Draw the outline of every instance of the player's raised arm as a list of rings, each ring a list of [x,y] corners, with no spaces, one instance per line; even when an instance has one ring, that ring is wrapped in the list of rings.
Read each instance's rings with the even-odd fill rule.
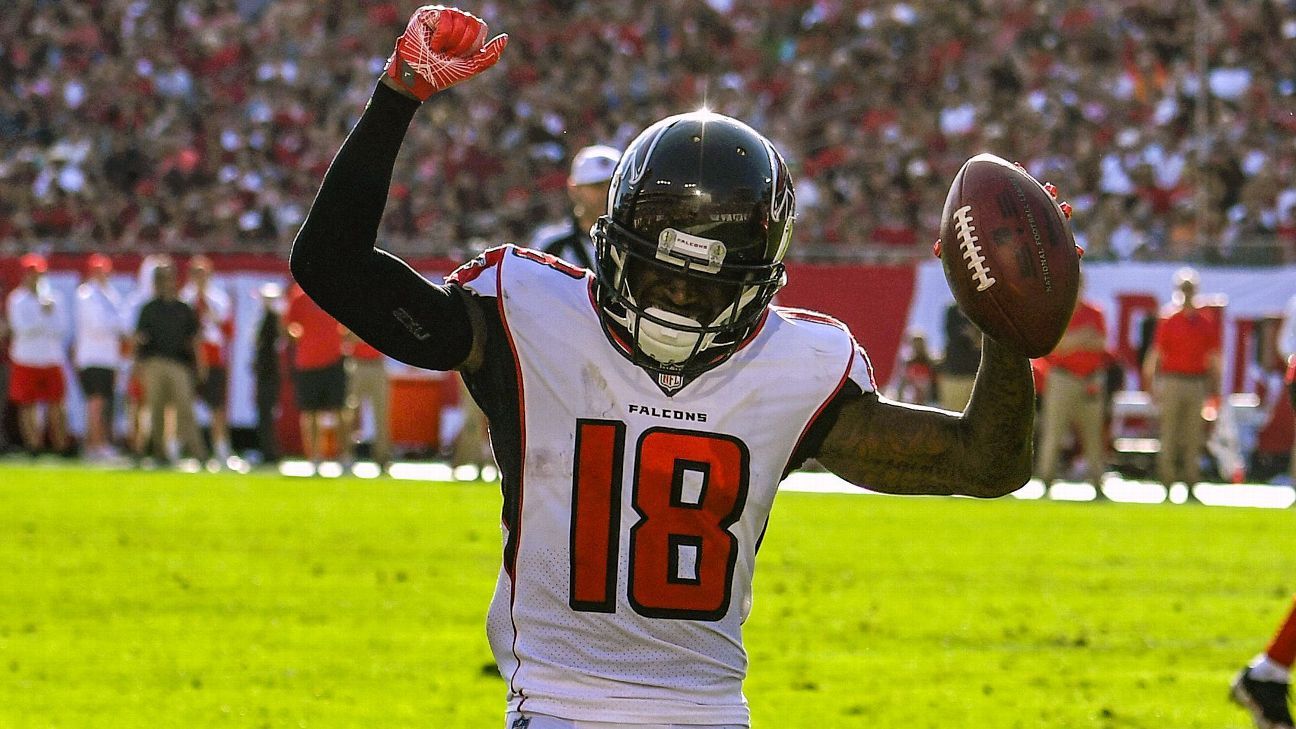
[[[958,306],[985,334],[981,361],[971,398],[962,414],[918,408],[864,394],[839,406],[836,420],[820,448],[819,461],[842,477],[863,486],[888,492],[1000,496],[1016,490],[1029,479],[1032,468],[1034,385],[1028,357],[1041,357],[1053,349],[1064,334],[1076,303],[1079,278],[1079,253],[1069,226],[1070,205],[1057,202],[1056,187],[1038,184],[1025,170],[993,155],[984,154],[971,158],[955,177],[945,205],[940,242],[936,249]]]
[[[398,41],[386,71],[365,110],[332,163],[293,246],[290,265],[294,277],[311,298],[348,328],[384,353],[416,366],[444,370],[464,365],[474,345],[471,305],[459,289],[432,284],[395,256],[374,248],[397,154],[415,112],[429,97],[494,65],[508,42],[504,34],[487,42],[487,24],[469,13],[437,5],[418,8]]]
[[[987,497],[1006,495],[1023,485],[1031,475],[1034,406],[1034,389],[1029,360],[986,336],[980,366],[970,402],[962,414],[890,401],[872,394],[861,395],[844,403],[816,458],[832,472],[853,483],[883,492],[914,494],[962,494]]]

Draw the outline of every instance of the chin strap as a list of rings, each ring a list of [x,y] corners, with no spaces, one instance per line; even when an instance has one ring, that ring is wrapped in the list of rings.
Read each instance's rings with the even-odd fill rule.
[[[641,317],[631,312],[627,312],[638,347],[653,360],[666,365],[682,363],[696,353],[706,349],[716,337],[715,333],[701,334],[688,328],[698,328],[702,325],[697,320],[651,306],[644,312],[647,316]],[[668,326],[674,324],[682,328]]]

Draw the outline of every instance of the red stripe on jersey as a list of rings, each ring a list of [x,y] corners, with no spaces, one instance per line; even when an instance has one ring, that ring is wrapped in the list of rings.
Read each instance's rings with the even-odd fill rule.
[[[513,246],[511,248],[513,255],[534,261],[558,271],[570,277],[578,280],[584,278],[586,274],[586,269],[571,264],[549,253],[528,248]]]
[[[829,325],[846,331],[846,325],[838,319],[829,315],[814,311],[805,309],[786,307],[778,307],[780,312],[784,314],[787,318],[814,322]]]
[[[878,391],[877,382],[871,359],[861,345],[859,345],[852,333],[851,338],[855,351],[859,353],[860,357],[865,363],[867,375],[870,387],[874,392]],[[851,363],[852,371],[854,363],[852,358]]]
[[[463,286],[477,278],[485,271],[493,267],[496,268],[498,285],[498,267],[504,256],[506,250],[504,246],[489,249],[453,271],[446,278],[447,283],[453,283]]]
[[[515,364],[518,395],[519,439],[519,460],[517,478],[517,508],[516,523],[511,525],[506,524],[509,534],[508,542],[505,546],[504,566],[512,584],[510,591],[510,619],[513,631],[513,642],[511,650],[515,659],[515,669],[509,679],[509,687],[512,692],[523,697],[518,706],[519,711],[527,698],[517,687],[515,681],[521,665],[521,658],[517,650],[518,630],[514,615],[517,595],[517,583],[515,575],[516,561],[520,546],[525,494],[525,472],[526,450],[525,405],[521,359],[509,325],[504,304],[502,273],[505,246],[488,251],[478,258],[484,261],[482,269],[473,271],[468,281],[480,274],[486,267],[494,266],[496,279],[496,298],[501,324],[506,334]]]

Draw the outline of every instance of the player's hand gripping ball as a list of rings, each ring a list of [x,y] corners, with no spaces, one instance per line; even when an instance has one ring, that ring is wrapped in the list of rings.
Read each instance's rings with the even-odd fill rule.
[[[437,5],[425,5],[415,11],[402,35],[397,40],[395,50],[387,63],[386,74],[421,101],[426,101],[432,94],[472,77],[495,65],[508,42],[508,36],[502,33],[487,42],[488,28],[486,23],[470,13],[454,8]]]
[[[948,193],[942,217],[941,238],[935,247],[956,302],[971,321],[992,339],[1030,358],[1040,357],[1051,352],[1065,332],[1077,300],[1079,277],[1079,255],[1069,223],[1070,206],[1056,201],[1056,188],[1041,185],[1022,168],[992,154],[980,154],[968,160],[957,174]]]

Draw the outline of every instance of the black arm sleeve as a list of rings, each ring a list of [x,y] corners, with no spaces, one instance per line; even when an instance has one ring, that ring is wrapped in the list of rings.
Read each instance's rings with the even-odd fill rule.
[[[392,254],[374,248],[398,151],[419,103],[379,83],[362,116],[332,162],[314,202],[294,242],[290,262],[292,276],[323,309],[364,340],[386,354],[410,365],[433,370],[451,370],[466,360],[472,346],[472,329],[464,293],[456,287],[433,284]]]

